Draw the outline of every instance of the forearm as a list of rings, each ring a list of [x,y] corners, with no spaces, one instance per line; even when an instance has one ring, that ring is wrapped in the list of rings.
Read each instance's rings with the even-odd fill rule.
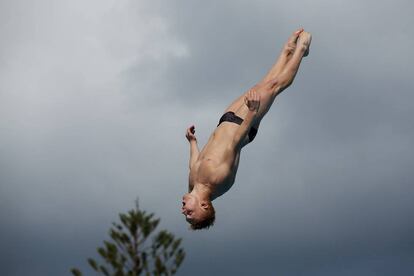
[[[199,150],[198,148],[197,141],[195,140],[191,140],[190,143],[190,153],[189,168],[193,167],[192,166],[198,158],[199,154]]]

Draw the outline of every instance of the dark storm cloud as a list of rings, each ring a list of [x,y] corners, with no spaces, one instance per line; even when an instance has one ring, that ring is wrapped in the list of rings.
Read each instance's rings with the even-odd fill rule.
[[[180,273],[186,275],[267,275],[408,275],[413,270],[414,246],[414,224],[410,216],[413,206],[414,129],[411,122],[414,108],[413,84],[411,71],[413,40],[410,34],[412,2],[406,1],[387,3],[346,1],[278,2],[269,1],[156,2],[69,2],[60,7],[46,1],[26,9],[22,2],[2,3],[2,36],[8,38],[1,46],[1,105],[0,214],[5,226],[1,228],[2,265],[8,275],[61,275],[74,265],[85,266],[85,258],[92,255],[118,212],[131,207],[137,194],[143,206],[162,218],[162,226],[184,237],[187,258]],[[255,142],[244,149],[236,183],[230,192],[215,202],[217,213],[217,225],[208,232],[190,233],[178,212],[180,195],[185,192],[188,154],[183,132],[188,123],[196,123],[200,142],[204,142],[227,104],[261,78],[270,67],[290,33],[300,25],[314,34],[310,56],[304,60],[294,84],[280,96],[262,123]]]
[[[238,184],[219,209],[229,208],[230,201],[249,202],[248,209],[243,203],[244,224],[236,220],[230,230],[243,233],[237,241],[212,245],[209,251],[203,242],[194,252],[204,250],[226,260],[217,271],[213,268],[205,274],[233,272],[251,274],[243,268],[233,268],[244,261],[235,256],[231,268],[227,267],[231,252],[222,252],[222,247],[230,247],[232,252],[250,252],[252,246],[234,249],[235,245],[250,238],[262,256],[284,260],[276,265],[285,274],[357,273],[361,275],[389,274],[401,259],[400,274],[412,269],[408,262],[413,258],[413,223],[408,214],[414,207],[411,199],[414,193],[411,183],[414,179],[410,166],[413,162],[412,144],[414,132],[409,119],[413,117],[413,84],[410,79],[412,59],[408,53],[414,41],[408,36],[408,15],[405,8],[408,2],[392,5],[361,3],[346,4],[321,2],[304,6],[285,4],[280,7],[269,3],[249,4],[231,3],[228,7],[216,6],[214,2],[199,6],[179,6],[172,17],[189,46],[191,57],[172,64],[166,78],[179,84],[168,84],[171,93],[186,104],[201,105],[215,99],[230,99],[258,81],[274,59],[278,50],[296,23],[315,34],[310,57],[305,59],[294,85],[282,95],[262,125],[257,143],[246,151],[238,178]],[[261,239],[269,239],[270,243],[282,240],[288,244],[278,255],[265,241],[259,246]],[[255,269],[262,264],[264,273],[272,271],[272,266],[266,267],[262,259],[253,261]],[[306,250],[302,247],[311,241],[313,245]],[[238,211],[223,215],[227,219]],[[324,247],[328,248],[326,253],[318,254]],[[293,13],[297,23],[288,17]],[[329,9],[321,9],[325,3]],[[295,252],[289,256],[289,249]],[[213,24],[221,26],[214,29]]]

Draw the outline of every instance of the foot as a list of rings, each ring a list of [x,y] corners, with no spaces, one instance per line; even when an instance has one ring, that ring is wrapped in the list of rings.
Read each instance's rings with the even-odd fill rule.
[[[304,57],[308,56],[309,52],[309,50],[312,38],[311,34],[307,32],[303,31],[302,31],[299,36],[297,40],[297,46],[299,46],[303,48],[304,52]]]
[[[299,37],[299,36],[304,30],[302,27],[294,32],[293,33],[289,38],[285,45],[284,46],[284,50],[286,55],[288,55],[293,54],[294,50],[295,50],[297,41]]]

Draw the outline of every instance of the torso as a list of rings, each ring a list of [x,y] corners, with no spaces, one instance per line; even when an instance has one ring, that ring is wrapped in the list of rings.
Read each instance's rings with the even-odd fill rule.
[[[229,190],[234,183],[238,167],[240,155],[240,147],[236,147],[235,144],[234,137],[239,125],[231,122],[222,122],[215,130],[210,137],[207,143],[201,151],[197,160],[191,168],[189,178],[190,186],[195,184],[193,183],[200,183],[211,186],[213,192],[213,199],[214,199],[222,195]]]

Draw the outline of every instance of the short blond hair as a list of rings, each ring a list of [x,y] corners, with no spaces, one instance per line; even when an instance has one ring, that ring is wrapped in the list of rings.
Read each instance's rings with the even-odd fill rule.
[[[207,229],[214,225],[215,219],[215,210],[211,202],[209,202],[208,205],[209,205],[207,211],[208,212],[206,216],[203,220],[199,221],[194,221],[189,224],[191,224],[190,227],[192,230],[196,230]]]

